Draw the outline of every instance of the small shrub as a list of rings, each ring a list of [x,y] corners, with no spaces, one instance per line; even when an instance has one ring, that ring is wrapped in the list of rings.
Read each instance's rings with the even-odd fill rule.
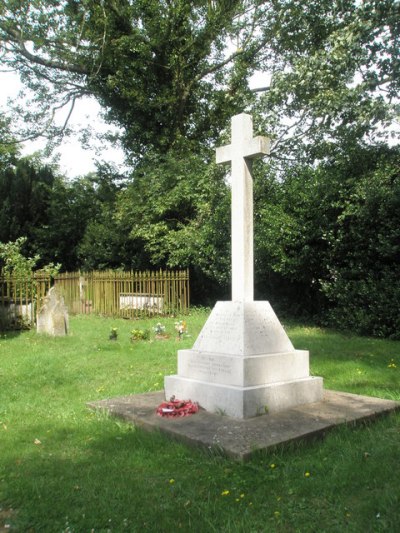
[[[150,338],[150,332],[148,329],[144,330],[139,329],[135,329],[131,331],[131,336],[130,338],[133,343],[133,341],[142,340],[149,340]]]
[[[29,320],[25,317],[18,314],[10,313],[7,307],[0,306],[0,331],[8,331],[17,330],[15,331],[23,330],[27,330],[31,329],[32,325]]]
[[[6,331],[10,329],[11,329],[11,321],[10,316],[6,309],[4,307],[0,307],[0,331]]]
[[[111,328],[109,336],[109,340],[117,340],[118,334],[117,328],[113,327],[114,328]]]

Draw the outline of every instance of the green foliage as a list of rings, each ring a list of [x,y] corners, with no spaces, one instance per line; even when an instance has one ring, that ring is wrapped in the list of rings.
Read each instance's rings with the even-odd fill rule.
[[[96,188],[90,175],[73,181],[69,181],[60,178],[55,181],[46,214],[46,223],[35,227],[34,232],[34,240],[36,248],[44,261],[54,260],[63,264],[63,270],[72,271],[79,269],[80,264],[78,258],[80,244],[84,236],[87,227],[97,216],[101,209],[96,193]]]
[[[256,283],[258,290],[258,297],[270,299],[278,309],[295,316],[310,315],[323,311],[324,300],[320,297],[318,281],[324,268],[325,241],[323,237],[324,225],[328,216],[326,209],[321,209],[318,193],[318,181],[313,170],[308,167],[300,166],[289,169],[284,181],[275,179],[276,167],[272,166],[270,168],[260,165],[255,178],[255,237]]]
[[[0,277],[5,278],[7,284],[11,284],[12,289],[11,294],[14,300],[13,304],[33,304],[36,297],[36,292],[37,288],[34,282],[35,268],[40,258],[37,254],[35,257],[24,257],[23,250],[27,237],[20,237],[14,242],[0,243]],[[7,306],[0,306],[0,331],[29,329],[32,325],[33,314],[29,311],[25,312],[20,309],[11,313]],[[61,265],[55,265],[51,262],[41,270],[41,273],[53,276],[59,272]]]
[[[15,242],[1,243],[0,241],[0,259],[3,264],[1,271],[2,274],[9,274],[19,278],[29,277],[32,273],[39,259],[38,255],[32,258],[26,258],[22,253],[22,248],[27,241],[27,237],[20,237]]]
[[[306,2],[295,0],[276,0],[269,12],[269,27],[270,33],[269,50],[261,60],[261,69],[272,73],[270,88],[260,99],[257,106],[264,125],[263,129],[273,133],[277,141],[275,147],[278,158],[284,156],[311,161],[329,156],[333,152],[345,152],[359,140],[383,137],[387,138],[390,133],[389,123],[394,124],[398,115],[399,67],[399,48],[398,43],[400,12],[400,4],[391,0],[356,2],[352,0],[337,1],[317,0]]]
[[[229,192],[220,169],[210,163],[210,153],[191,154],[183,150],[172,151],[162,156],[156,154],[148,155],[134,172],[132,181],[118,198],[116,217],[119,224],[129,231],[129,237],[142,252],[137,257],[143,261],[149,261],[140,267],[150,264],[157,267],[182,268],[191,267],[199,279],[204,278],[226,284],[229,267],[228,251],[229,247]]]
[[[33,257],[25,257],[22,252],[22,250],[27,241],[27,237],[20,237],[15,242],[1,243],[0,241],[0,266],[2,262],[2,267],[0,271],[1,275],[9,275],[16,278],[28,278],[32,276],[40,257],[38,254]],[[52,277],[56,275],[60,271],[61,265],[59,264],[50,263],[43,266],[40,270],[41,273],[46,274]]]
[[[343,330],[347,329],[361,334],[398,339],[400,338],[400,321],[398,309],[398,304],[400,295],[398,267],[394,271],[389,267],[376,272],[361,272],[361,265],[357,274],[353,280],[350,272],[339,272],[332,282],[322,284],[322,289],[333,305],[327,312],[324,322],[335,326]]]
[[[400,323],[398,311],[400,288],[398,281],[400,274],[400,183],[399,165],[400,161],[398,150],[389,151],[383,150],[363,173],[356,179],[351,180],[348,192],[337,220],[335,231],[331,244],[328,268],[330,276],[322,282],[322,289],[334,306],[328,313],[329,321],[339,327],[346,327],[363,334],[400,338]],[[364,157],[368,160],[368,153],[364,153]]]
[[[150,330],[148,329],[140,329],[136,328],[131,331],[131,341],[144,340],[149,340],[150,338]]]
[[[121,225],[117,226],[114,216],[116,196],[123,185],[120,175],[112,168],[104,165],[98,167],[98,173],[69,181],[57,175],[55,169],[42,164],[39,155],[33,157],[13,159],[14,164],[5,164],[0,167],[0,242],[13,242],[22,237],[26,237],[22,246],[24,254],[34,257],[39,256],[36,266],[46,271],[53,264],[62,264],[64,270],[74,271],[82,267],[87,269],[100,268],[117,268],[123,266],[130,269],[135,263],[135,251],[126,239],[127,231],[121,231]]]
[[[47,220],[47,212],[53,187],[56,179],[53,169],[42,164],[38,156],[14,158],[14,165],[5,165],[0,167],[0,242],[13,241],[22,236],[28,236],[28,247],[33,237],[35,227],[46,224]],[[30,247],[29,252],[34,250]]]
[[[19,150],[17,147],[17,145],[12,142],[13,140],[12,136],[10,135],[11,119],[4,117],[0,110],[0,172],[3,172],[14,164],[19,154]]]
[[[32,100],[39,112],[26,105],[16,110],[25,118],[19,128],[53,137],[65,133],[68,126],[49,126],[49,116],[55,108],[73,106],[75,98],[92,94],[101,104],[107,120],[121,127],[121,137],[128,154],[137,159],[150,150],[165,154],[183,138],[192,141],[194,151],[198,143],[215,142],[230,116],[246,109],[258,114],[264,131],[269,131],[278,141],[280,157],[283,151],[315,157],[334,147],[339,138],[342,147],[355,140],[363,138],[394,120],[398,111],[396,102],[399,86],[399,3],[392,0],[314,0],[307,2],[296,0],[263,0],[199,1],[175,0],[171,3],[152,0],[99,2],[92,0],[81,2],[52,2],[33,0],[26,9],[12,0],[6,0],[0,12],[0,37],[3,43],[2,64],[18,71],[25,85],[32,90]],[[249,90],[248,79],[255,70],[270,74],[270,89],[259,99]]]
[[[256,193],[260,198],[256,212],[256,248],[259,262],[258,275],[266,277],[272,270],[272,279],[279,287],[264,283],[263,290],[272,290],[272,295],[293,312],[300,310],[317,315],[323,322],[364,334],[399,337],[400,325],[397,312],[399,292],[398,279],[400,275],[399,235],[399,151],[382,146],[354,150],[346,157],[320,164],[317,168],[294,167],[283,182],[278,182],[261,176],[257,176]],[[268,204],[262,202],[268,197]],[[267,265],[266,272],[261,269]],[[282,303],[282,294],[286,301]]]
[[[19,125],[21,135],[42,133],[52,138],[67,131],[67,127],[49,126],[48,117],[55,108],[71,105],[82,95],[92,95],[102,104],[106,120],[121,127],[121,139],[133,168],[130,182],[122,185],[114,169],[99,169],[98,174],[69,183],[16,158],[16,154],[0,144],[0,198],[0,242],[27,235],[30,254],[39,254],[43,262],[60,261],[65,269],[177,267],[190,267],[194,297],[216,299],[227,290],[229,275],[229,191],[221,170],[211,163],[215,144],[223,144],[229,117],[244,110],[254,114],[257,133],[268,134],[273,138],[272,157],[268,165],[256,165],[256,259],[257,291],[294,312],[317,314],[330,323],[380,335],[399,335],[396,314],[398,259],[397,180],[391,151],[377,145],[379,138],[387,139],[398,116],[400,4],[391,0],[351,0],[195,1],[160,2],[155,0],[97,2],[93,0],[56,2],[33,1],[26,5],[8,0],[0,7],[0,35],[3,45],[2,64],[18,71],[25,86],[32,90],[37,113],[26,98],[21,110],[25,126]],[[270,75],[269,88],[258,95],[248,89],[248,78],[256,69]],[[12,121],[1,117],[0,136],[9,143]],[[391,164],[378,161],[387,154]]]
[[[0,36],[4,44],[3,62],[18,71],[26,85],[34,91],[33,100],[40,105],[40,114],[25,110],[25,118],[36,119],[35,129],[53,136],[64,132],[65,128],[50,126],[45,121],[53,108],[71,106],[77,97],[90,94],[96,97],[104,108],[107,120],[123,127],[122,136],[125,147],[136,155],[155,147],[160,151],[168,150],[181,135],[194,140],[216,137],[219,124],[247,101],[249,93],[244,80],[253,67],[248,59],[256,53],[252,48],[260,41],[259,37],[247,35],[252,47],[226,57],[226,39],[232,35],[242,33],[246,24],[256,23],[262,13],[238,0],[219,2],[176,0],[170,3],[151,0],[105,2],[100,5],[97,1],[49,3],[42,0],[34,0],[27,9],[19,8],[10,0],[5,2],[0,14]],[[227,84],[230,91],[229,98],[225,97]],[[245,56],[245,60],[239,61],[240,56]]]
[[[91,195],[92,207],[86,226],[80,236],[80,240],[77,247],[77,260],[80,267],[85,271],[121,268],[129,270],[141,267],[138,258],[140,251],[136,249],[129,236],[128,221],[120,220],[115,216],[118,199],[125,187],[122,177],[115,169],[107,165],[99,165],[96,173],[90,177],[92,186]]]

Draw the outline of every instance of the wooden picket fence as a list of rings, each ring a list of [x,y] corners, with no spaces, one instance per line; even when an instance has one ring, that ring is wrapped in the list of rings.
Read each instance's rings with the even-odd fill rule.
[[[97,314],[105,316],[117,316],[127,318],[134,318],[142,316],[164,316],[187,313],[190,305],[189,270],[171,271],[161,271],[130,272],[112,271],[83,273],[79,272],[57,274],[52,281],[50,276],[38,272],[29,277],[0,276],[0,330],[3,323],[17,325],[21,321],[33,325],[36,321],[36,314],[45,296],[53,283],[61,290],[70,314]]]
[[[118,316],[126,318],[132,318],[143,316],[169,315],[188,312],[190,303],[189,282],[189,271],[161,271],[149,271],[142,272],[102,271],[97,271],[85,273],[78,272],[58,274],[54,279],[54,284],[61,288],[65,303],[71,314],[99,314],[105,316]]]
[[[34,324],[36,320],[36,314],[38,307],[51,286],[51,277],[38,271],[33,276],[25,277],[6,275],[0,277],[0,326],[19,326],[25,323],[30,324]]]

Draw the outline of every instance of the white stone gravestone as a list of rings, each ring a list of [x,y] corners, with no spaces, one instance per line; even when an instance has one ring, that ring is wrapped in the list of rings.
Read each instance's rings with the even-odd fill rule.
[[[68,309],[65,305],[63,297],[57,287],[52,287],[48,292],[43,301],[43,303],[37,314],[37,333],[44,333],[53,336],[63,336],[68,333],[69,321]]]
[[[216,149],[217,163],[231,162],[232,189],[232,301],[217,302],[192,349],[178,351],[178,374],[165,377],[164,383],[166,400],[173,396],[180,399],[190,399],[209,411],[223,413],[232,417],[247,418],[270,412],[274,412],[303,404],[321,401],[323,394],[323,378],[309,376],[309,352],[302,350],[295,350],[268,301],[254,301],[253,242],[253,187],[251,173],[251,160],[269,153],[269,139],[262,137],[253,137],[252,119],[250,115],[240,114],[232,118],[232,144]]]

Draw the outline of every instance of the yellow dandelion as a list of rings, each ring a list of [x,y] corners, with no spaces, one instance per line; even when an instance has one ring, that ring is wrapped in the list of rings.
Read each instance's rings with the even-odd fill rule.
[[[304,476],[306,477],[310,477],[311,473],[310,475],[310,472],[306,471],[308,472],[305,472]]]
[[[175,479],[171,478],[169,481],[170,484],[174,484],[175,483]]]
[[[273,462],[271,465],[270,463],[270,468],[272,469],[276,468],[276,466]]]
[[[229,490],[225,490],[221,492],[221,496],[225,496],[229,495],[230,491]]]

